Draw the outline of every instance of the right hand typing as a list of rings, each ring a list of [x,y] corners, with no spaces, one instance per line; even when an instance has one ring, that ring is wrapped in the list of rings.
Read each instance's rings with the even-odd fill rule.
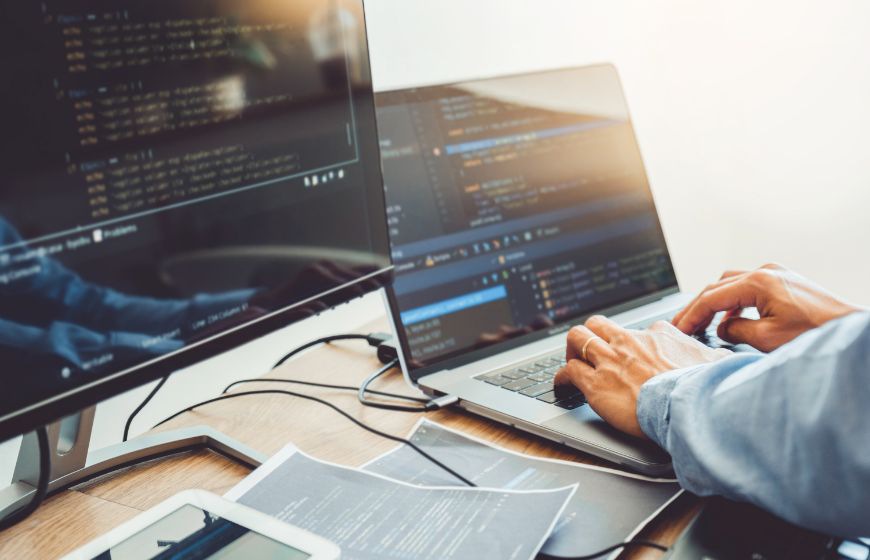
[[[674,317],[673,324],[684,333],[693,334],[707,328],[717,312],[727,311],[726,315],[718,328],[718,336],[727,342],[748,344],[764,352],[772,351],[807,331],[860,309],[842,301],[803,277],[778,265],[770,264],[754,271],[732,271],[724,273],[719,281],[707,287],[684,309]],[[756,320],[741,317],[742,309],[756,307],[760,318]]]

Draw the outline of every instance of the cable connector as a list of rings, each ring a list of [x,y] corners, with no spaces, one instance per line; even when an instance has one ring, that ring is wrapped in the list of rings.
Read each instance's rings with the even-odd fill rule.
[[[452,395],[445,395],[443,396],[434,398],[428,401],[424,406],[427,411],[434,411],[452,406],[458,403],[460,398]]]
[[[366,339],[369,345],[376,347],[377,351],[377,357],[382,364],[387,364],[398,359],[398,350],[395,344],[394,339],[390,334],[377,332],[366,335]]]
[[[388,341],[392,340],[393,337],[390,334],[381,332],[377,332],[373,333],[365,334],[365,339],[371,347],[376,347]]]

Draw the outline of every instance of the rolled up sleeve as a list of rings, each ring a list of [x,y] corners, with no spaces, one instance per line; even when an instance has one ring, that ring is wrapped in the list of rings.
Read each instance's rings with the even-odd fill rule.
[[[699,495],[718,495],[759,505],[794,523],[836,535],[853,536],[870,535],[870,313],[854,313],[807,333],[769,355],[735,355],[715,363],[669,372],[652,379],[642,386],[637,405],[638,420],[644,433],[671,454],[676,474],[684,488]]]

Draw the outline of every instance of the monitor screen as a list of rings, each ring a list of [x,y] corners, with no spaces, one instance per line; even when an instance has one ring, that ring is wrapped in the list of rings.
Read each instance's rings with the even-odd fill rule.
[[[677,286],[616,70],[611,66],[603,65],[377,94],[378,118],[395,281],[389,292],[394,319],[402,336],[403,355],[409,368],[419,374],[489,346],[537,334],[544,336],[586,315]]]
[[[5,389],[0,400],[0,434],[15,433],[34,421],[55,418],[378,287],[388,278],[390,262],[362,0],[0,0],[0,58],[4,72],[0,103],[6,137],[0,182],[0,374]]]

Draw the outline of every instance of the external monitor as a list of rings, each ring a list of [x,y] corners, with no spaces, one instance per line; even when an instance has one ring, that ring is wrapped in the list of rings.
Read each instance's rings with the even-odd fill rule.
[[[0,96],[4,139],[0,191],[0,440],[22,433],[375,289],[390,277],[389,251],[362,0],[39,0],[1,0],[0,64],[4,83]]]

